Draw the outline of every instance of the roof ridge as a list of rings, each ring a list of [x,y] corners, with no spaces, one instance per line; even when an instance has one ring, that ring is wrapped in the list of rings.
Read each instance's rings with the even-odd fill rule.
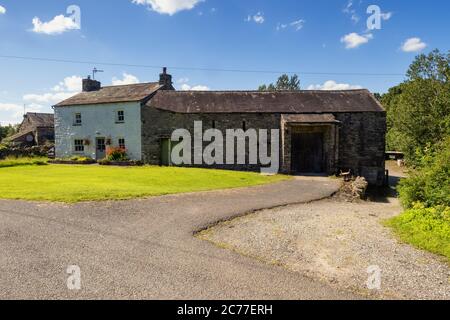
[[[102,86],[101,89],[104,88],[120,87],[131,86],[139,85],[154,84],[152,85],[157,84],[159,84],[159,82],[143,82],[141,83],[128,84],[120,85],[116,85]]]
[[[174,93],[259,93],[263,94],[280,93],[334,93],[357,92],[370,92],[368,89],[363,88],[357,89],[335,90],[289,90],[269,91],[249,90],[171,90],[161,91],[167,93],[167,92]]]

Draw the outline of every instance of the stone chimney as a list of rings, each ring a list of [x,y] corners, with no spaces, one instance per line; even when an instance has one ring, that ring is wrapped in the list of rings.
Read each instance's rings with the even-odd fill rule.
[[[84,92],[88,92],[97,91],[101,89],[101,83],[98,81],[94,80],[93,81],[89,75],[87,78],[88,79],[83,79],[82,82],[82,91]]]
[[[164,85],[165,87],[165,89],[169,89],[173,88],[172,83],[172,76],[169,74],[167,74],[167,69],[165,66],[163,69],[163,73],[160,74],[160,78],[159,83],[160,85]]]

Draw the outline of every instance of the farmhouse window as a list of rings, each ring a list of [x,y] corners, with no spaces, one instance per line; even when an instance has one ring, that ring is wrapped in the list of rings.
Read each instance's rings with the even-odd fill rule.
[[[81,113],[76,113],[75,116],[74,121],[74,125],[79,126],[83,125],[82,124],[82,117]]]
[[[124,123],[125,121],[125,115],[123,110],[117,112],[117,117],[116,121],[119,123]]]
[[[74,140],[75,152],[84,152],[84,141],[79,139]]]
[[[124,138],[120,138],[119,140],[118,138],[119,146],[120,148],[125,149],[126,147],[125,139]]]

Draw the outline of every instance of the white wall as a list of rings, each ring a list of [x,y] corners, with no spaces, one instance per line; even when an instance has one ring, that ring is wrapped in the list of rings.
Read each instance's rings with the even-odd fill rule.
[[[96,155],[96,138],[102,138],[111,139],[113,146],[118,146],[118,138],[124,138],[126,142],[126,147],[128,151],[128,157],[133,160],[141,160],[141,108],[140,103],[132,102],[134,103],[120,103],[78,106],[60,107],[55,107],[55,132],[56,154],[56,158],[69,158],[76,155],[85,156],[95,159]],[[74,146],[74,139],[87,139],[91,142],[89,146],[84,145],[84,153],[76,153]],[[125,123],[116,123],[117,117],[117,111],[122,110],[125,112]],[[82,113],[82,126],[74,126],[74,118],[76,113]]]

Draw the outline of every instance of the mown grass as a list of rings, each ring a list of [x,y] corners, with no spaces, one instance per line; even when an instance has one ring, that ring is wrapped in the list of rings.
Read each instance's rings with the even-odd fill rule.
[[[441,207],[437,208],[426,208],[422,205],[418,204],[413,208],[406,211],[398,217],[386,221],[386,225],[393,228],[394,232],[399,236],[402,241],[409,243],[417,247],[446,257],[450,260],[450,208]]]
[[[285,176],[264,176],[257,173],[216,170],[148,166],[142,167],[122,167],[69,165],[49,165],[45,166],[27,165],[14,166],[10,165],[0,166],[0,199],[16,199],[44,201],[72,202],[106,200],[121,200],[142,197],[212,190],[251,186],[259,185],[281,181],[289,178]]]

